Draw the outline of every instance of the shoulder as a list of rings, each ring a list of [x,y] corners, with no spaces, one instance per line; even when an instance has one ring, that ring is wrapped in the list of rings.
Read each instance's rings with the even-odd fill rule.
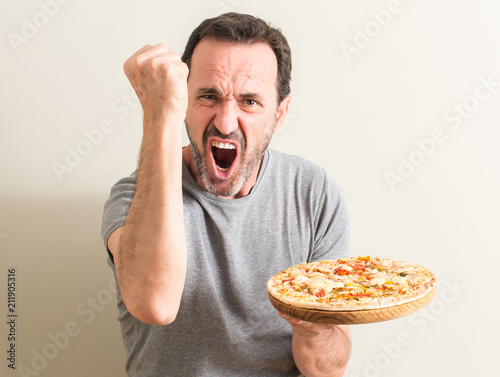
[[[268,149],[269,157],[269,170],[271,170],[274,177],[279,177],[280,184],[281,183],[289,182],[295,185],[300,185],[313,186],[317,188],[322,188],[329,191],[339,192],[340,188],[335,180],[325,169],[310,161],[300,156],[285,153],[272,149]]]
[[[323,176],[326,174],[325,170],[321,167],[310,161],[302,157],[296,155],[284,153],[273,149],[268,149],[270,166],[274,169],[279,169],[280,173],[297,174],[302,173],[308,175]]]

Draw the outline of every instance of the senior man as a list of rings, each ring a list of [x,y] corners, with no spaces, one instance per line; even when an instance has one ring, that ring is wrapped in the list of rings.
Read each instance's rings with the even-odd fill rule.
[[[349,226],[345,201],[336,183],[323,169],[299,157],[268,149],[272,135],[284,122],[290,101],[291,57],[289,45],[280,31],[262,20],[249,15],[229,13],[204,21],[194,30],[181,57],[162,44],[143,47],[125,62],[124,69],[143,107],[143,137],[137,171],[114,185],[104,210],[102,235],[108,250],[108,262],[117,278],[119,319],[127,355],[126,371],[129,376],[298,376],[343,376],[351,346],[347,327],[311,323],[297,320],[276,312],[267,299],[266,280],[281,270],[301,262],[344,257],[348,255]],[[190,144],[182,147],[182,129],[185,122]]]

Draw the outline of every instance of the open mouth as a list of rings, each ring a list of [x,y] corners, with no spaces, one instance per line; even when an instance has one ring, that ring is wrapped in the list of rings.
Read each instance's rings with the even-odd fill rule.
[[[212,141],[211,148],[212,154],[216,169],[220,172],[224,173],[229,171],[236,157],[237,153],[236,147],[234,144],[226,142],[226,143],[216,141]]]

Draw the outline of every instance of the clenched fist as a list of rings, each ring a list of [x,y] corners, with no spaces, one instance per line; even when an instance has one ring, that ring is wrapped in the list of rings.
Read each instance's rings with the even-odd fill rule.
[[[167,114],[170,115],[178,116],[184,120],[186,114],[188,99],[187,86],[188,68],[186,64],[182,62],[179,55],[171,51],[168,47],[163,44],[158,44],[153,46],[147,45],[139,50],[124,63],[124,69],[125,73],[137,94],[143,108],[145,118],[154,119],[160,119]]]

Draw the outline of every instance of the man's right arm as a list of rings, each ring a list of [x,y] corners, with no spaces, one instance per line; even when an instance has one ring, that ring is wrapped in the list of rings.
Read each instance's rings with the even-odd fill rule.
[[[172,53],[166,46],[165,45],[145,46],[125,62],[124,70],[139,98],[144,112],[143,133],[137,176],[136,189],[125,224],[112,233],[108,240],[108,247],[113,256],[121,297],[130,313],[144,323],[162,325],[171,323],[177,315],[185,280],[187,257],[183,212],[182,191],[182,130],[187,108],[187,81],[188,69],[176,53]]]

